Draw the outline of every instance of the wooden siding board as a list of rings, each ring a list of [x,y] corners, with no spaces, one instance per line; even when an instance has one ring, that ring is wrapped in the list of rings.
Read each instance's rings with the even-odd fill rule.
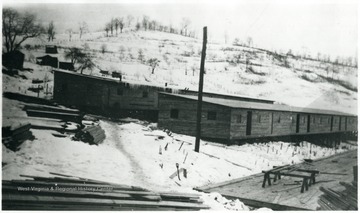
[[[189,100],[184,100],[160,94],[159,101],[159,112],[158,123],[159,127],[163,127],[168,129],[174,132],[179,133],[195,136],[196,126],[197,101]],[[201,135],[204,138],[208,138],[229,139],[230,125],[230,110],[229,108],[211,104],[203,103],[202,108]],[[179,111],[178,118],[170,118],[170,109],[178,109]],[[216,112],[216,120],[207,120],[208,111],[212,111]]]

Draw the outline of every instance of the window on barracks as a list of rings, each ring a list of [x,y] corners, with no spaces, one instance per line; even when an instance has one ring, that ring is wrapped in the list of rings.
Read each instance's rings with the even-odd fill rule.
[[[294,116],[290,116],[290,119],[292,123],[295,123],[295,119]]]
[[[123,95],[123,89],[121,88],[117,88],[117,95]]]
[[[314,115],[312,123],[315,123],[315,117]]]
[[[179,115],[179,110],[177,109],[171,109],[170,114],[170,118],[174,118],[177,119]]]
[[[335,125],[337,123],[337,119],[334,119]]]
[[[236,118],[236,123],[241,123],[242,121],[242,116],[241,115],[237,115]]]
[[[322,122],[322,117],[320,117],[319,120],[319,124],[323,123]]]
[[[305,123],[305,117],[302,117],[302,123]]]
[[[278,123],[282,122],[281,121],[281,116],[280,114],[277,120]]]
[[[261,115],[258,115],[257,119],[258,117],[258,123],[261,123]]]
[[[208,120],[216,120],[216,112],[212,111],[209,111],[207,117]]]
[[[147,91],[143,91],[142,97],[145,98],[149,97],[148,96],[148,92]]]

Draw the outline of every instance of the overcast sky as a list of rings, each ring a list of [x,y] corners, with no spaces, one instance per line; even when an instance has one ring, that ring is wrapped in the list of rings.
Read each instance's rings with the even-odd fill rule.
[[[200,39],[202,32],[202,27],[207,25],[211,40],[212,39],[224,42],[224,34],[227,33],[231,42],[236,37],[243,39],[247,37],[252,37],[255,45],[260,47],[278,50],[278,49],[298,51],[302,52],[307,51],[314,53],[320,52],[334,56],[357,56],[358,22],[358,4],[356,0],[276,0],[247,0],[231,1],[227,0],[211,1],[174,1],[166,1],[162,0],[150,1],[139,0],[135,1],[123,1],[103,0],[100,5],[98,0],[86,1],[71,1],[67,0],[57,1],[51,0],[40,3],[35,1],[31,4],[26,4],[21,0],[6,0],[3,6],[15,7],[22,11],[31,11],[37,14],[38,18],[46,25],[50,19],[54,21],[58,31],[64,31],[69,28],[76,29],[79,21],[86,21],[92,31],[103,29],[105,23],[113,17],[125,17],[130,14],[141,19],[142,15],[146,15],[163,23],[179,26],[182,18],[187,16],[191,21],[191,27],[197,31]]]

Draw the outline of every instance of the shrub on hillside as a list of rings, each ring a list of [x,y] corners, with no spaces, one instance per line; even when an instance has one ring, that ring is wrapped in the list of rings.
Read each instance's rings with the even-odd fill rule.
[[[100,49],[102,54],[105,54],[103,53],[107,52],[107,45],[106,44],[102,44]]]

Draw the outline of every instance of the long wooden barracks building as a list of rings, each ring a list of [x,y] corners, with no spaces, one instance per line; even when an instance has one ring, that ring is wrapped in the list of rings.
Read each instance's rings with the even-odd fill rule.
[[[82,74],[70,71],[54,69],[54,100],[69,106],[74,106],[87,111],[96,111],[101,112],[108,111],[113,114],[117,112],[132,112],[137,111],[137,113],[141,112],[146,115],[149,119],[157,121],[159,108],[158,105],[158,93],[161,92],[187,94],[197,96],[197,91],[182,90],[166,87],[160,87],[148,85],[137,84],[133,84],[114,78],[107,78]],[[235,96],[221,94],[207,93],[202,94],[207,97],[220,97],[225,99],[247,101],[272,104],[274,101],[249,97]]]
[[[334,111],[294,107],[277,104],[270,100],[210,93],[203,93],[202,122],[202,138],[213,139],[230,143],[239,140],[243,140],[258,138],[266,139],[288,137],[308,140],[311,135],[317,140],[326,140],[336,138],[348,133],[357,132],[357,116]],[[158,126],[180,134],[195,135],[196,125],[197,91],[177,90],[165,87],[159,87],[147,85],[132,84],[115,79],[80,74],[75,72],[58,70],[54,70],[54,100],[69,106],[75,106],[86,111],[109,112],[113,115],[126,113],[130,116],[141,113],[143,118],[158,121]]]
[[[129,112],[129,114],[142,112],[146,118],[152,120],[157,119],[158,107],[158,92],[164,92],[170,90],[169,88],[158,87],[145,85],[127,83],[114,78],[113,79],[89,75],[86,75],[74,72],[61,70],[54,70],[54,100],[60,103],[70,106],[75,106],[83,110],[93,112],[108,112],[114,115]]]
[[[232,141],[257,138],[279,138],[285,136],[321,136],[328,135],[332,137],[337,136],[341,133],[352,132],[357,131],[357,116],[339,112],[325,110],[295,107],[285,105],[223,99],[224,98],[203,97],[201,129],[201,134],[204,138],[215,139],[222,139],[226,141]],[[169,129],[175,132],[194,136],[196,127],[196,118],[197,96],[161,93],[159,96],[159,114],[158,125]]]

